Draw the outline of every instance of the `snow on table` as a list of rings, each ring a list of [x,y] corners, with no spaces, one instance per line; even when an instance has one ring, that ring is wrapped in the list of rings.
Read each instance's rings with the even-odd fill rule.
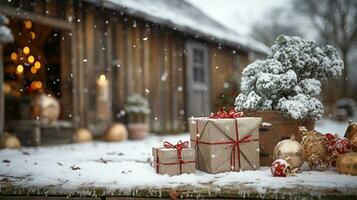
[[[312,171],[304,171],[296,177],[279,178],[272,176],[268,167],[263,167],[257,171],[251,171],[210,174],[198,171],[194,174],[186,174],[177,176],[159,175],[155,173],[151,163],[151,148],[162,144],[164,140],[175,142],[179,140],[188,140],[188,133],[176,136],[151,136],[141,141],[129,141],[112,143],[100,142],[94,142],[83,144],[74,144],[32,148],[24,148],[20,150],[11,150],[5,149],[0,151],[0,184],[3,194],[15,194],[78,195],[161,196],[168,196],[172,190],[178,191],[185,196],[201,196],[256,197],[282,197],[286,195],[297,195],[304,196],[315,195],[319,196],[330,195],[357,195],[357,177],[345,175],[340,175],[333,170],[324,172]]]

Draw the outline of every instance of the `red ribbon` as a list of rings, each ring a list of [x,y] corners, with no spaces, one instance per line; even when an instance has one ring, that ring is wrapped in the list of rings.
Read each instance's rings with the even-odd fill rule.
[[[237,112],[233,109],[230,109],[227,113],[225,110],[217,111],[216,113],[212,113],[209,117],[210,118],[219,119],[230,118],[234,118],[232,119],[241,117],[245,114],[242,112]]]
[[[228,139],[231,141],[217,142],[204,142],[199,140],[200,137],[198,133],[198,120],[196,120],[196,140],[191,139],[191,141],[195,142],[196,144],[196,152],[198,152],[198,144],[215,145],[226,145],[228,144],[231,148],[232,146],[231,157],[231,161],[232,171],[235,171],[236,167],[235,161],[236,155],[236,150],[237,148],[238,156],[238,164],[239,168],[241,167],[240,158],[240,144],[243,143],[247,143],[251,142],[258,141],[258,139],[252,139],[252,135],[250,134],[245,135],[242,139],[239,139],[239,135],[238,126],[237,120],[233,120],[235,121],[235,126],[236,140],[234,140],[228,137]]]
[[[157,151],[157,164],[156,162],[157,168],[157,173],[159,173],[159,164],[166,165],[170,165],[179,164],[180,168],[180,174],[182,174],[182,165],[185,163],[192,163],[196,161],[186,161],[182,160],[182,150],[189,147],[189,143],[188,141],[182,142],[180,139],[175,146],[171,143],[167,141],[164,141],[164,147],[167,148],[174,148],[177,150],[178,162],[169,163],[165,163],[159,162],[158,153]],[[157,150],[158,152],[158,149]]]

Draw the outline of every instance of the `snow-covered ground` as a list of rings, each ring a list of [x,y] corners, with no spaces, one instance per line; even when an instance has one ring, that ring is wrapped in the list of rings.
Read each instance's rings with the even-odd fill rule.
[[[162,144],[164,140],[172,142],[189,139],[188,133],[175,136],[152,136],[142,141],[128,141],[115,143],[97,142],[82,144],[76,144],[52,146],[35,148],[24,148],[20,150],[14,150],[4,149],[0,151],[0,179],[10,181],[14,186],[31,187],[50,187],[59,190],[71,191],[82,188],[103,187],[110,191],[121,190],[130,190],[134,188],[170,188],[183,185],[191,185],[198,186],[210,183],[214,188],[230,185],[243,185],[253,187],[259,192],[264,193],[270,189],[297,187],[301,186],[307,188],[315,187],[328,189],[335,188],[341,191],[354,194],[357,188],[357,176],[340,175],[333,169],[323,172],[305,170],[295,177],[279,178],[271,176],[270,168],[264,167],[257,171],[251,171],[211,174],[199,171],[194,174],[186,174],[178,176],[157,175],[150,164],[151,158],[151,148]],[[323,120],[317,124],[317,128],[322,131],[341,133],[345,131],[346,125],[327,120]]]
[[[329,119],[322,119],[318,121],[317,121],[315,125],[315,129],[323,133],[331,133],[339,135],[340,137],[344,137],[346,129],[347,129],[348,125],[348,123],[346,122],[341,122]]]

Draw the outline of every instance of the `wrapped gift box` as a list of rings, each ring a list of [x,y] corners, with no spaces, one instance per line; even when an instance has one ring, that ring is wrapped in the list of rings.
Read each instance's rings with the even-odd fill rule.
[[[259,140],[259,127],[262,121],[262,118],[248,117],[240,117],[238,118],[227,118],[223,119],[203,118],[193,118],[189,119],[189,123],[191,143],[191,147],[196,148],[196,168],[211,173],[215,173],[231,171],[250,170],[259,169],[260,165]]]
[[[156,173],[160,174],[177,175],[185,173],[195,173],[195,149],[188,147],[188,141],[186,147],[178,148],[178,145],[180,145],[180,141],[177,145],[173,145],[165,142],[165,146],[158,148],[153,148],[152,151],[154,159],[154,166]]]

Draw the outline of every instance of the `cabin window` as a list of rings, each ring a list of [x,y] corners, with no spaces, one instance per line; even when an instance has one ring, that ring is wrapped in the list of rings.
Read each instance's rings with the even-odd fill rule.
[[[55,98],[61,106],[60,120],[70,120],[72,116],[71,109],[72,100],[71,93],[72,88],[71,85],[70,56],[67,55],[70,53],[68,32],[57,28],[32,21],[19,19],[14,17],[10,19],[9,27],[14,35],[14,42],[4,46],[3,59],[4,57],[4,82],[5,104],[5,121],[22,120],[28,120],[33,119],[31,108],[34,97],[40,94],[46,94]]]
[[[193,81],[196,83],[205,83],[205,69],[204,65],[205,65],[204,51],[200,49],[196,49],[196,47],[193,51]]]

